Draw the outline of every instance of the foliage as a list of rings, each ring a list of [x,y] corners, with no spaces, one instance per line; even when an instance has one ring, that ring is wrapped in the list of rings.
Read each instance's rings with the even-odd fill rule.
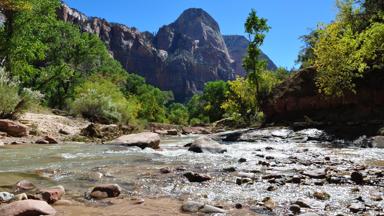
[[[26,89],[20,90],[17,82],[10,79],[8,74],[4,70],[3,68],[0,68],[0,118],[5,118],[14,119],[24,112],[30,107],[35,104],[38,104],[42,96],[39,92],[35,92],[30,90],[31,89]]]
[[[312,66],[314,63],[315,56],[314,53],[314,47],[317,42],[319,38],[319,30],[315,29],[317,30],[313,30],[307,35],[301,36],[300,38],[304,43],[304,45],[300,51],[297,59],[296,62],[301,64],[301,67],[304,68]]]
[[[124,95],[116,85],[110,81],[98,78],[94,78],[75,88],[75,99],[71,105],[71,110],[73,114],[79,115],[92,121],[109,124],[110,123],[135,123],[140,107],[138,101],[134,98],[126,98]]]
[[[245,32],[249,35],[250,43],[248,47],[248,52],[246,56],[243,61],[243,67],[247,72],[248,78],[251,82],[255,84],[256,91],[258,92],[260,89],[260,75],[262,71],[266,68],[266,60],[260,60],[260,56],[261,52],[260,47],[263,43],[265,38],[265,33],[269,31],[270,27],[267,24],[267,20],[263,18],[258,17],[255,10],[252,10],[249,15],[246,21],[245,26]]]
[[[188,109],[182,104],[178,103],[175,103],[171,104],[168,110],[168,118],[171,123],[179,125],[188,125],[189,121],[189,116]]]

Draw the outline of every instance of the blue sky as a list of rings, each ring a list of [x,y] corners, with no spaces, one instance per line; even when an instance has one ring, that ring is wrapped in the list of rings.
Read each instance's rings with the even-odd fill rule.
[[[163,25],[173,22],[184,10],[192,7],[204,9],[216,19],[220,25],[222,34],[239,34],[244,35],[244,22],[251,9],[255,8],[260,16],[268,19],[268,23],[272,28],[268,34],[265,43],[262,48],[265,53],[279,66],[287,67],[289,69],[293,67],[302,43],[299,39],[300,36],[308,33],[311,28],[315,28],[318,23],[328,23],[335,17],[337,10],[335,4],[335,0],[107,0],[64,0],[68,5],[77,9],[89,16],[95,16],[104,18],[110,21],[124,24],[131,27],[136,27],[142,31],[156,32]]]

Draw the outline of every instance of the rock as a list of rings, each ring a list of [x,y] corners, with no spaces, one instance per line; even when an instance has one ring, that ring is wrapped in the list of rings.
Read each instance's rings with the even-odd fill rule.
[[[203,127],[183,127],[182,129],[182,133],[185,134],[210,134],[211,132],[207,129]]]
[[[175,136],[178,135],[178,130],[176,129],[169,129],[171,130],[167,130],[167,135]]]
[[[12,194],[8,192],[0,192],[0,203],[3,202],[7,202],[13,199],[14,198],[14,194]]]
[[[6,132],[9,135],[15,137],[24,137],[29,135],[29,131],[28,127],[20,123],[13,121],[4,119],[0,119],[0,131]]]
[[[181,207],[184,212],[192,213],[196,213],[197,212],[204,207],[204,204],[202,203],[197,202],[193,201],[188,201],[183,203],[182,207]]]
[[[141,199],[136,199],[133,204],[138,205],[142,204],[146,201],[144,199],[140,198]]]
[[[311,213],[305,213],[298,215],[301,216],[320,216],[318,214],[310,212]]]
[[[236,180],[236,184],[239,185],[240,185],[252,182],[252,179],[250,178],[237,178]]]
[[[303,175],[307,176],[311,178],[317,179],[321,179],[326,178],[326,170],[324,169],[319,169],[317,170],[305,170],[303,173]]]
[[[36,200],[24,200],[20,201],[17,201],[10,204],[0,206],[0,215],[9,216],[33,216],[48,215],[52,215],[52,216],[56,214],[56,210],[44,201]]]
[[[305,199],[301,198],[300,198],[293,204],[295,204],[303,208],[311,208],[310,204],[310,200]]]
[[[90,196],[97,199],[109,198],[113,197],[117,197],[119,196],[121,192],[121,188],[119,185],[115,184],[105,184],[101,185],[98,185],[92,189]]]
[[[160,171],[160,173],[164,174],[168,174],[171,173],[171,169],[167,167],[163,168],[161,168]]]
[[[71,135],[71,133],[70,132],[63,129],[60,129],[59,132],[60,134],[65,135]]]
[[[236,168],[234,167],[227,167],[229,168],[225,168],[224,167],[223,172],[230,172],[228,173],[232,172],[236,172]]]
[[[355,171],[356,172],[352,172],[351,176],[351,180],[355,182],[355,183],[360,185],[364,184],[364,177],[362,173]]]
[[[296,184],[300,184],[302,179],[302,177],[297,175],[295,175],[294,177],[293,175],[291,182]]]
[[[237,161],[240,163],[244,163],[247,162],[247,159],[243,158],[241,158]]]
[[[243,205],[239,203],[236,203],[235,206],[236,209],[242,209],[243,207]]]
[[[268,191],[276,191],[278,188],[276,186],[272,185],[268,187],[267,190]]]
[[[370,198],[372,201],[376,201],[379,202],[383,200],[382,194],[378,193],[372,193],[371,195],[370,193]]]
[[[16,183],[16,191],[26,191],[31,190],[35,188],[35,185],[31,182],[27,180],[20,180],[20,181]]]
[[[328,193],[320,191],[316,191],[316,193],[315,191],[313,195],[316,199],[323,200],[328,200],[330,199],[330,195]]]
[[[65,190],[63,186],[58,186],[50,188],[40,190],[40,194],[42,195],[42,199],[47,202],[47,203],[52,204],[61,199],[61,197],[65,194]]]
[[[213,153],[223,153],[227,151],[222,145],[212,139],[208,137],[201,137],[192,142],[192,143],[188,150],[196,153],[208,153],[206,152]]]
[[[203,208],[202,207],[199,211],[207,214],[222,213],[226,213],[226,211],[225,210],[214,206],[208,205],[204,205]]]
[[[73,205],[73,202],[69,200],[59,200],[55,202],[54,205],[57,206],[69,206]]]
[[[272,211],[275,207],[276,209],[276,204],[272,198],[268,197],[267,197],[263,199],[263,203],[264,205],[267,209]]]
[[[377,137],[373,137],[371,143],[372,141],[372,147],[377,148],[384,148],[384,136],[375,136]],[[383,130],[384,133],[384,128],[382,128]]]
[[[92,123],[85,128],[81,130],[81,135],[86,137],[95,138],[101,138],[103,137],[102,134],[100,126]]]
[[[144,132],[137,134],[133,134],[122,136],[108,143],[108,144],[117,145],[121,145],[131,147],[135,146],[139,147],[143,149],[146,148],[159,149],[160,147],[160,137],[158,134],[150,132]]]
[[[13,200],[18,201],[23,200],[27,200],[28,198],[27,194],[26,193],[23,193],[15,195],[15,198],[14,196]]]
[[[351,212],[356,213],[360,212],[365,211],[366,208],[364,204],[360,203],[353,203],[349,205],[348,208],[349,208]]]
[[[58,144],[58,141],[54,138],[50,136],[45,136],[44,138],[40,139],[35,142],[37,144]]]
[[[183,175],[191,182],[201,182],[199,183],[211,180],[212,178],[208,175],[199,174],[191,172],[188,172]]]
[[[290,206],[289,209],[292,213],[297,214],[301,212],[301,209],[299,205],[294,204]]]

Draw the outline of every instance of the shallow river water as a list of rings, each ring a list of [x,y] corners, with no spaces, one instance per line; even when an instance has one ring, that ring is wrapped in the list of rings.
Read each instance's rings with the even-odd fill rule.
[[[260,215],[287,215],[290,204],[301,198],[306,199],[311,207],[302,211],[328,215],[335,215],[339,213],[352,214],[347,207],[352,203],[356,203],[360,196],[368,208],[365,212],[370,212],[374,215],[379,213],[384,214],[384,201],[373,201],[370,197],[374,195],[384,196],[384,184],[382,176],[384,169],[384,149],[348,147],[334,147],[331,142],[307,141],[296,141],[277,134],[273,139],[262,139],[251,142],[220,142],[228,149],[225,154],[197,153],[190,152],[183,146],[194,140],[198,136],[185,136],[163,137],[161,143],[162,151],[97,144],[28,145],[14,146],[8,146],[0,149],[0,188],[5,189],[19,180],[24,179],[29,179],[37,185],[52,186],[61,184],[65,187],[69,196],[81,200],[85,192],[95,184],[106,183],[118,183],[123,189],[123,194],[127,196],[134,195],[156,197],[188,198],[216,204],[225,203],[240,203],[251,208]],[[346,182],[335,184],[328,183],[324,180],[312,179],[304,176],[301,184],[286,183],[291,176],[298,175],[303,171],[330,167],[339,178],[344,178]],[[182,174],[188,171],[208,174],[214,179],[204,183],[190,183]],[[349,180],[350,172],[355,169],[363,171],[371,184],[357,185]],[[271,197],[276,204],[276,208],[272,211],[265,210],[262,206],[262,200],[266,197]],[[330,196],[329,200],[316,200],[313,196],[314,191],[326,191]],[[240,185],[235,182],[243,177],[253,181]],[[159,170],[165,167],[169,168],[170,174],[161,174]],[[222,171],[228,168],[234,168],[235,172]],[[244,158],[247,162],[240,163],[239,158]]]

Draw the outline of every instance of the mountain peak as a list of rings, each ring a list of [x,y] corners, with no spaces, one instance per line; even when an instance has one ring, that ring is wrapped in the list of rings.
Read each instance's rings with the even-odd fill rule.
[[[204,10],[200,8],[189,8],[183,12],[175,22],[175,24],[181,25],[185,25],[189,24],[190,25],[194,23],[202,23],[208,26],[209,26],[216,31],[220,31],[219,25],[213,17]]]

